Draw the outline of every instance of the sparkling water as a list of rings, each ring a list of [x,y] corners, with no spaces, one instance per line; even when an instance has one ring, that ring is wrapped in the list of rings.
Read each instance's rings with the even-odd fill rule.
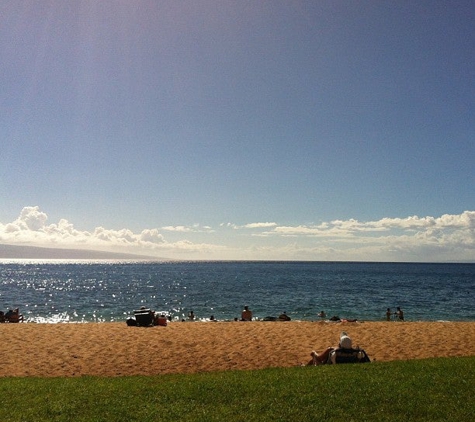
[[[399,305],[404,311],[406,320],[412,321],[425,320],[475,321],[473,290],[475,285],[475,264],[364,263],[343,262],[170,262],[60,261],[0,260],[0,311],[19,307],[27,322],[97,322],[124,321],[142,306],[167,314],[173,320],[184,320],[192,309],[198,320],[208,320],[212,314],[217,320],[231,320],[239,316],[244,305],[249,305],[257,320],[285,312],[294,320],[319,320],[317,314],[323,309],[329,317],[336,315],[342,318],[365,320],[385,320],[388,306],[394,312]]]

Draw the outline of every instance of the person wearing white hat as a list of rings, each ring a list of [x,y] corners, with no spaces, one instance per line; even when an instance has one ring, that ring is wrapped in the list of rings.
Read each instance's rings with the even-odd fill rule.
[[[355,352],[359,351],[352,348],[352,340],[345,331],[340,334],[339,344],[338,347],[329,347],[321,353],[317,353],[315,350],[311,352],[312,359],[306,364],[310,366],[320,365],[329,362],[329,358],[332,353],[337,350],[349,353]],[[364,355],[366,355],[364,352],[363,350]]]

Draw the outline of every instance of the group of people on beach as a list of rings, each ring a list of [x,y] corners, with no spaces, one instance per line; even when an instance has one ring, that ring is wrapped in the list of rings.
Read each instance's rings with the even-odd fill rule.
[[[386,315],[386,320],[390,322],[393,316],[396,321],[404,321],[404,313],[401,307],[397,307],[397,309],[393,314],[390,308],[387,308]],[[357,322],[357,319],[343,319],[336,315],[334,315],[328,319],[329,321],[340,322],[340,321],[347,322]],[[326,318],[326,313],[322,310],[319,314],[318,312],[318,317],[323,318],[321,319]]]
[[[393,316],[396,321],[404,321],[404,314],[401,308],[398,306],[396,312],[392,313],[390,308],[387,308],[386,315],[387,322],[391,320]],[[253,321],[253,312],[247,305],[242,309],[240,318],[236,317],[235,316],[234,321]],[[290,321],[291,319],[284,310],[278,317],[271,317],[269,316],[262,319],[265,321]],[[172,321],[171,316],[166,317],[162,314],[160,315],[152,311],[150,311],[153,315],[154,325],[167,325],[163,323],[163,318],[165,318],[169,321]],[[327,319],[328,321],[335,322],[358,322],[357,319],[340,318],[339,316],[335,315]],[[193,310],[190,310],[187,317],[188,321],[195,321],[197,318]],[[327,317],[326,313],[322,310],[316,315],[320,318],[323,319]],[[217,320],[214,315],[210,315],[209,321],[216,322]],[[159,316],[161,320],[159,324],[158,321]],[[185,322],[184,318],[180,321]]]
[[[151,309],[143,306],[139,309],[134,311],[134,318],[128,318],[126,322],[128,326],[167,326],[168,322],[168,319],[165,314],[154,311]]]
[[[251,309],[246,305],[241,312],[241,318],[235,317],[233,321],[253,321],[253,313]],[[275,320],[284,321],[290,321],[291,319],[284,310],[278,317],[267,317],[263,320],[270,320],[277,321]],[[195,321],[196,317],[192,309],[188,314],[188,321]],[[213,322],[217,321],[214,315],[210,315],[209,321],[213,321]],[[183,323],[186,320],[182,319]]]
[[[387,321],[391,321],[391,317],[394,316],[395,320],[398,321],[404,321],[404,313],[400,307],[397,307],[396,313],[395,311],[393,314],[390,308],[387,308],[386,315],[386,319]]]
[[[359,321],[355,318],[342,318],[337,315],[333,315],[332,317],[328,318],[328,321],[335,322],[356,322]],[[322,319],[326,318],[327,315],[326,315],[325,311],[321,310],[317,315],[318,317]]]
[[[236,317],[234,321],[253,321],[253,313],[251,309],[246,305],[242,310],[240,318]],[[265,321],[290,321],[291,319],[285,311],[277,317],[272,317],[268,316],[263,319]],[[333,315],[332,317],[328,318],[329,321],[336,322],[356,322],[359,321],[355,318],[351,319],[347,318],[341,318],[337,315]],[[404,316],[403,312],[400,307],[397,307],[397,311],[394,313],[395,319],[402,321],[404,320]],[[188,321],[194,321],[196,317],[192,309],[188,314]],[[319,318],[323,319],[327,317],[324,309],[317,314]],[[392,314],[389,307],[386,314],[388,322],[391,318]],[[216,321],[216,320],[213,314],[209,319],[211,321]],[[183,318],[182,321],[186,321]]]
[[[193,310],[191,310],[188,314],[188,320],[191,321],[195,321],[196,317]],[[209,321],[216,322],[217,322],[217,320],[214,315],[212,315],[209,317]],[[182,319],[182,322],[185,322],[185,319]]]
[[[0,323],[4,323],[8,322],[11,323],[16,323],[23,322],[24,318],[22,314],[21,315],[18,308],[14,309],[10,309],[5,313],[2,311],[0,311]]]
[[[291,319],[284,310],[278,317],[266,317],[265,316],[264,321],[290,321]],[[251,311],[247,305],[244,308],[241,313],[241,317],[240,321],[252,321],[253,315],[252,311]],[[237,318],[234,319],[237,320]]]

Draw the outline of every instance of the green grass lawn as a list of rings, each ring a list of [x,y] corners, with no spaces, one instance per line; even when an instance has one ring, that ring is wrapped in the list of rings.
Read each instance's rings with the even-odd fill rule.
[[[0,420],[8,422],[25,421],[33,422],[48,421],[141,421],[247,421],[421,421],[474,421],[475,407],[473,395],[475,391],[475,357],[463,358],[418,360],[354,365],[346,365],[206,373],[190,375],[174,375],[107,378],[99,377],[59,378],[0,378]]]

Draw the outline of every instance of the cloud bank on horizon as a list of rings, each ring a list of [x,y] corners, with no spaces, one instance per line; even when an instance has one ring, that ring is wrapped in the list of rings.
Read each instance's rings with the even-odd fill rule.
[[[259,222],[242,225],[223,223],[215,228],[205,225],[148,228],[136,233],[126,228],[119,230],[97,227],[92,231],[80,231],[65,218],[56,223],[47,224],[48,216],[37,206],[27,206],[22,209],[17,219],[8,223],[0,223],[0,242],[6,244],[66,248],[77,248],[142,254],[173,259],[192,259],[218,260],[222,259],[287,260],[385,261],[441,262],[462,261],[475,261],[475,211],[466,211],[458,215],[428,216],[424,217],[412,216],[404,218],[382,218],[378,221],[336,220],[313,225],[284,226],[274,222]]]

